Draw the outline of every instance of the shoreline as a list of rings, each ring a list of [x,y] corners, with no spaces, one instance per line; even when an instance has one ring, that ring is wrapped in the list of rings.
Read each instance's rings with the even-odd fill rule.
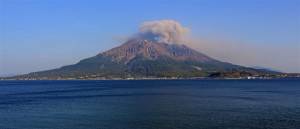
[[[132,81],[147,80],[264,80],[281,79],[300,79],[300,77],[287,77],[285,78],[249,78],[251,79],[247,78],[153,78],[131,79],[6,79],[0,78],[0,81],[127,81],[134,80]]]

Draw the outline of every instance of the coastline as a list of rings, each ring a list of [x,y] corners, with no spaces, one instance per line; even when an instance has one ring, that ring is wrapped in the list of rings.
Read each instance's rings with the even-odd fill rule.
[[[123,78],[105,79],[50,79],[32,78],[28,79],[12,78],[0,78],[0,81],[115,81],[133,80],[264,80],[281,79],[295,79],[300,78],[300,77],[285,77],[269,78],[271,77],[265,78],[246,78],[248,77],[242,78],[215,78],[203,77],[199,78]]]

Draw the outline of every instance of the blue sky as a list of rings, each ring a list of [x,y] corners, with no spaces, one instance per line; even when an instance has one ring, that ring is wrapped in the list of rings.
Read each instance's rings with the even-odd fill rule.
[[[0,0],[0,75],[19,74],[61,67],[61,66],[76,63],[82,59],[93,56],[101,52],[117,46],[121,44],[115,37],[129,35],[137,32],[140,24],[147,21],[170,19],[180,22],[184,26],[191,29],[191,36],[202,42],[208,41],[215,42],[214,45],[206,44],[194,44],[193,48],[203,51],[206,54],[220,60],[247,66],[252,66],[257,65],[276,69],[287,72],[300,72],[300,0],[146,0],[60,0]],[[209,52],[215,48],[212,46],[219,46],[214,54]],[[218,55],[223,53],[228,53],[225,58]],[[236,53],[231,48],[236,48]]]

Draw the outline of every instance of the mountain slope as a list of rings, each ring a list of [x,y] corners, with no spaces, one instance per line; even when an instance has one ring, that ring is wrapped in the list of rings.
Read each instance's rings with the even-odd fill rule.
[[[69,77],[73,78],[82,77],[114,78],[143,77],[195,77],[208,76],[210,73],[220,71],[246,71],[255,74],[261,74],[269,71],[262,71],[251,68],[248,68],[216,60],[205,55],[184,45],[180,45],[163,43],[157,43],[147,40],[142,41],[136,40],[130,40],[122,45],[105,52],[103,52],[93,57],[82,60],[76,64],[66,66],[56,69],[31,73],[24,76],[29,77],[60,77],[64,78]]]

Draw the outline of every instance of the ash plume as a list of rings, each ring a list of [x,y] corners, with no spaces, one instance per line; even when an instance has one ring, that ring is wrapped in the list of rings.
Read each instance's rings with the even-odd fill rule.
[[[178,22],[171,20],[161,20],[159,21],[155,21],[145,22],[140,25],[139,29],[139,33],[138,33],[134,35],[130,36],[130,40],[131,39],[150,40],[154,42],[161,42],[174,44],[178,44],[182,43],[182,41],[187,33],[190,31],[189,29],[184,27]]]

